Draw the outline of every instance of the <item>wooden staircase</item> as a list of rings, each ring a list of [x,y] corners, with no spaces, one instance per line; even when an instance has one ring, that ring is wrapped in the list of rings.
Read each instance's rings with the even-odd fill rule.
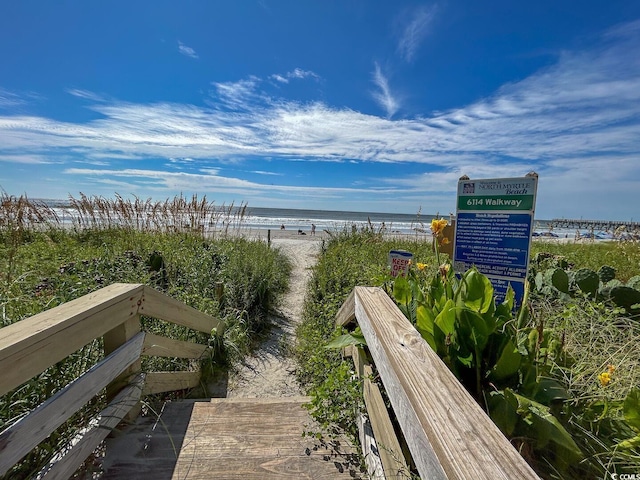
[[[360,471],[345,443],[330,446],[302,435],[306,428],[311,428],[313,421],[302,404],[309,400],[305,397],[284,398],[225,398],[196,401],[181,401],[167,403],[159,418],[134,425],[108,440],[106,456],[103,463],[104,472],[103,479],[123,479],[128,478],[161,480],[228,479],[248,480],[255,479],[325,479],[360,478]]]

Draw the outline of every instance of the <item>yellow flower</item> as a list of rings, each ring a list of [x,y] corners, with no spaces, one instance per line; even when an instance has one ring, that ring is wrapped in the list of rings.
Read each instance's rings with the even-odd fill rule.
[[[431,230],[434,236],[437,236],[441,234],[444,229],[448,224],[448,221],[445,219],[433,219],[431,223]]]
[[[424,263],[417,262],[416,267],[417,265],[418,270],[422,271],[426,270],[425,269],[428,265]]]
[[[611,381],[611,374],[608,372],[603,372],[598,375],[598,378],[600,382],[601,386],[605,387],[608,386]]]
[[[445,280],[446,280],[448,273],[450,269],[450,264],[443,264],[439,266],[439,271],[444,281]]]
[[[607,367],[608,372],[611,376],[615,371],[615,369],[616,369],[614,365],[609,364]]]
[[[443,237],[441,241],[441,245],[446,245],[450,243],[450,241],[447,237]]]

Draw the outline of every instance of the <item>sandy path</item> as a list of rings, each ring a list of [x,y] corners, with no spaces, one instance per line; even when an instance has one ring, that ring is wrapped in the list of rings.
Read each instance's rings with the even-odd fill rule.
[[[293,269],[291,274],[289,291],[285,295],[278,309],[278,315],[273,316],[270,320],[273,326],[266,337],[252,356],[248,357],[238,369],[230,374],[227,390],[227,398],[242,397],[246,398],[298,396],[302,394],[295,377],[295,362],[289,352],[295,336],[296,325],[300,322],[307,283],[311,275],[309,268],[315,264],[320,246],[320,238],[307,238],[303,239],[279,238],[272,239],[272,247],[280,249],[291,260]]]

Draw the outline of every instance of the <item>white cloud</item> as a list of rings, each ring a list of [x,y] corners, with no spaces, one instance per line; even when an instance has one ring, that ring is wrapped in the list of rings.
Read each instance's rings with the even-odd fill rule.
[[[197,53],[196,53],[194,49],[184,44],[180,41],[178,41],[178,49],[180,53],[191,58],[198,59],[199,57]]]
[[[288,84],[291,79],[299,79],[312,78],[317,80],[320,79],[319,75],[312,71],[296,68],[292,71],[288,72],[284,74],[273,74],[268,77],[280,83]]]
[[[412,62],[422,41],[427,34],[435,16],[437,10],[437,6],[423,6],[425,5],[408,10],[405,10],[399,19],[401,32],[398,42],[397,49],[401,57],[408,62]]]
[[[302,69],[298,68],[296,68],[291,72],[287,74],[289,78],[296,78],[300,79],[309,78],[319,78],[318,75],[311,71],[306,71]]]
[[[85,99],[97,102],[102,102],[106,100],[103,97],[93,92],[81,89],[70,88],[65,91],[70,94],[76,97]]]
[[[0,108],[4,108],[13,107],[23,104],[25,102],[17,94],[8,91],[4,89],[0,88]]]
[[[172,172],[155,170],[131,169],[116,170],[77,168],[67,168],[63,173],[70,175],[79,175],[83,177],[92,177],[101,182],[114,182],[113,177],[126,177],[135,185],[135,179],[143,179],[151,185],[159,188],[173,191],[196,190],[204,191],[208,190],[239,192],[254,194],[274,192],[279,194],[312,197],[326,197],[364,193],[369,193],[368,189],[349,188],[277,185],[264,184],[252,182],[237,178],[220,176],[216,169],[199,173]],[[394,195],[398,193],[397,187],[379,188],[376,193]]]
[[[19,164],[51,164],[58,163],[51,160],[52,159],[45,155],[21,154],[7,155],[0,153],[0,162],[14,163]]]
[[[192,158],[187,157],[177,158],[172,157],[168,159],[170,163],[179,164],[192,164],[196,162],[196,160]]]
[[[372,93],[374,100],[386,111],[387,118],[391,118],[396,113],[399,108],[399,101],[392,95],[389,87],[387,78],[383,74],[379,64],[375,61],[375,68],[373,74],[373,81],[379,90]]]
[[[281,83],[285,83],[285,84],[289,83],[289,79],[285,76],[283,76],[279,74],[274,74],[270,76],[270,78],[277,81]]]
[[[250,173],[267,176],[282,176],[285,174],[280,173],[257,170],[253,170],[255,171],[251,171]]]
[[[250,78],[234,82],[211,82],[216,90],[216,97],[217,102],[210,102],[214,106],[221,103],[230,108],[241,109],[251,106],[250,100],[255,100],[260,101],[264,96],[258,92],[258,87],[261,81],[259,77],[251,76]]]

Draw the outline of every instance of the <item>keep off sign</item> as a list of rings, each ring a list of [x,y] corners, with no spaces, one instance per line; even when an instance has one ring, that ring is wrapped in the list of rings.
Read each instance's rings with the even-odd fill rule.
[[[405,276],[408,272],[413,256],[411,252],[399,250],[393,250],[389,252],[388,263],[390,267],[392,277],[401,276]]]

